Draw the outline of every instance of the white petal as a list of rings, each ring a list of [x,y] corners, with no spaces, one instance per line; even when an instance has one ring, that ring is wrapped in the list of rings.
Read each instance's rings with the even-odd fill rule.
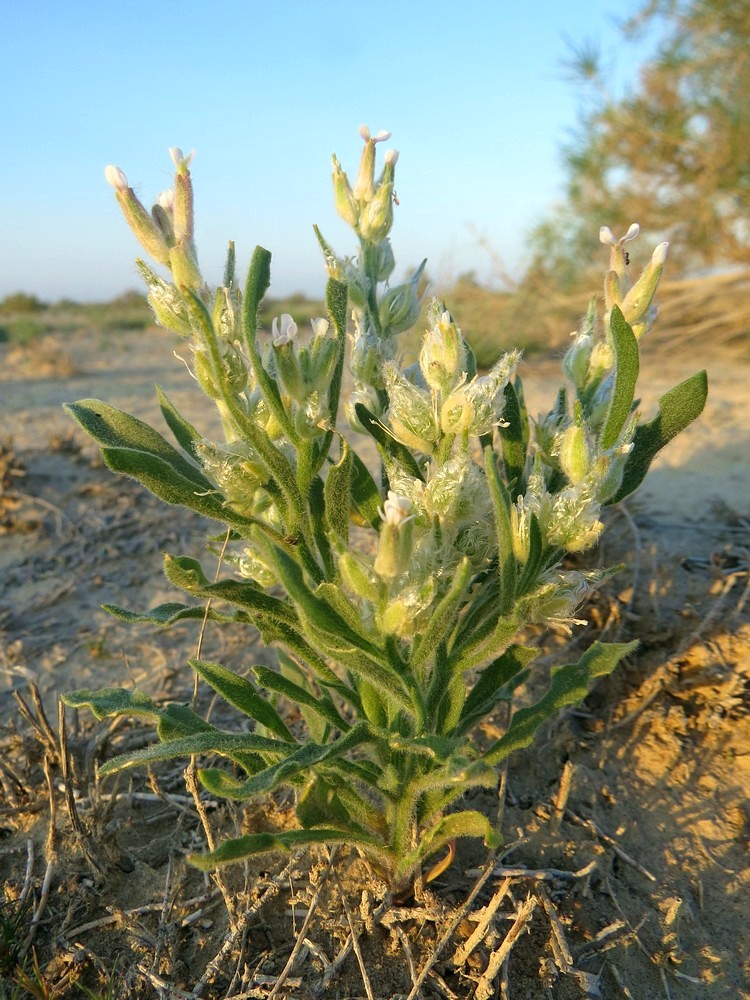
[[[120,168],[114,165],[109,165],[105,167],[104,174],[107,181],[115,190],[126,191],[129,187],[126,175]]]
[[[616,246],[617,242],[609,227],[603,225],[600,229],[599,238],[601,243],[610,246]]]
[[[370,140],[371,135],[369,127],[366,125],[361,125],[359,128],[359,133],[362,139],[366,142]]]
[[[639,235],[640,229],[639,224],[633,223],[629,228],[627,232],[620,242],[622,243],[633,240]]]
[[[669,242],[664,242],[657,245],[651,257],[652,263],[656,266],[663,266],[667,258],[669,247]]]

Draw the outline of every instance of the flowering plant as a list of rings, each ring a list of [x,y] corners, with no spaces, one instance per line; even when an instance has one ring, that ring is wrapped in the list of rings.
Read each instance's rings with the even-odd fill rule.
[[[81,690],[63,697],[68,706],[89,706],[98,718],[126,714],[154,719],[160,741],[106,762],[102,774],[166,759],[210,754],[225,762],[198,771],[208,792],[242,802],[287,785],[296,792],[297,829],[247,834],[190,860],[206,870],[260,852],[318,842],[354,844],[374,860],[396,888],[406,886],[429,858],[463,836],[496,843],[496,831],[482,812],[455,806],[467,790],[496,785],[498,765],[514,751],[531,743],[540,724],[561,707],[581,701],[595,677],[608,673],[637,645],[594,643],[577,662],[553,669],[543,698],[511,713],[505,734],[485,747],[475,740],[476,726],[501,702],[511,702],[536,653],[519,638],[531,623],[572,629],[579,606],[609,572],[562,569],[564,554],[589,549],[602,533],[602,507],[622,500],[641,483],[656,452],[701,412],[707,391],[704,371],[664,395],[656,418],[640,424],[634,400],[641,336],[646,332],[668,247],[663,242],[631,288],[623,244],[638,234],[635,226],[619,241],[604,227],[600,238],[611,247],[602,320],[592,306],[564,359],[565,385],[545,418],[529,421],[519,375],[520,352],[509,351],[485,374],[478,373],[471,348],[444,303],[432,301],[417,364],[402,368],[397,337],[418,321],[422,266],[404,284],[389,285],[395,266],[390,240],[397,154],[389,150],[381,176],[375,180],[376,145],[390,136],[361,129],[365,145],[354,185],[334,156],[333,183],[337,210],[359,237],[356,257],[340,258],[316,229],[329,274],[326,310],[304,342],[290,315],[273,321],[270,337],[258,331],[258,308],[270,282],[270,253],[256,248],[243,293],[236,282],[231,244],[222,286],[209,287],[200,272],[194,241],[191,157],[174,148],[175,186],[147,212],[116,166],[105,171],[127,220],[148,255],[171,272],[168,281],[139,260],[156,319],[190,343],[194,377],[220,414],[224,440],[209,440],[158,390],[162,413],[177,446],[140,420],[97,400],[81,400],[66,409],[101,447],[106,465],[135,479],[167,503],[182,505],[226,526],[228,573],[213,583],[195,558],[166,556],[165,575],[197,603],[166,603],[145,612],[107,607],[123,619],[166,626],[185,619],[243,622],[278,649],[278,669],[253,666],[246,677],[205,659],[189,662],[196,674],[255,725],[252,732],[217,729],[184,705],[158,706],[136,689]],[[356,453],[357,434],[375,441],[379,469]],[[296,704],[306,725],[301,733],[283,709]],[[352,389],[341,406],[347,359]]]

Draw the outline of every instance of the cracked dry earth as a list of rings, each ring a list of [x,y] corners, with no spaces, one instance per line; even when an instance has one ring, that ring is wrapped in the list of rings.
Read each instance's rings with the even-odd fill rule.
[[[161,383],[179,408],[189,409],[192,390],[167,335],[151,332],[101,340],[94,336],[47,342],[44,357],[0,345],[0,412],[18,464],[0,541],[0,877],[5,899],[0,919],[21,913],[15,933],[33,948],[50,996],[83,996],[79,986],[102,990],[106,979],[119,997],[467,997],[716,1000],[750,997],[749,833],[750,743],[750,429],[746,417],[749,364],[735,353],[707,359],[646,351],[642,376],[644,413],[665,390],[700,367],[708,367],[710,399],[702,419],[669,447],[629,506],[609,512],[609,530],[592,561],[627,565],[589,609],[590,625],[572,641],[579,648],[592,638],[641,640],[640,650],[577,709],[548,725],[536,746],[512,759],[499,796],[478,797],[474,806],[500,815],[505,844],[489,867],[481,849],[463,848],[447,872],[408,900],[392,900],[360,859],[345,852],[276,858],[228,875],[223,889],[185,865],[183,856],[206,842],[180,767],[133,775],[129,782],[96,782],[95,762],[151,738],[139,724],[109,726],[67,713],[65,754],[61,754],[57,696],[73,687],[136,684],[158,699],[189,700],[193,686],[185,660],[196,652],[197,624],[186,622],[169,631],[127,626],[100,611],[103,602],[146,608],[174,596],[161,573],[161,553],[204,555],[206,524],[191,514],[162,506],[135,484],[113,478],[59,408],[62,401],[98,396],[159,426],[153,383]],[[201,654],[240,671],[274,657],[235,626],[207,631]],[[208,801],[205,815],[215,835],[290,823],[289,801],[237,811]],[[532,414],[551,402],[557,382],[557,363],[527,364],[524,379]],[[542,668],[572,655],[558,640],[541,635]],[[201,693],[201,705],[229,729],[238,723]],[[33,995],[11,993],[11,969],[0,971],[0,997]],[[502,714],[487,724],[488,739],[505,723]],[[39,707],[30,698],[31,680],[39,686]],[[78,802],[74,812],[66,804],[66,787]]]

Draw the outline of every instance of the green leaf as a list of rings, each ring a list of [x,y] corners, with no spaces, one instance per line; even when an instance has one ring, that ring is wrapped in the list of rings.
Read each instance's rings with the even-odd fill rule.
[[[538,649],[512,644],[480,673],[464,703],[456,729],[456,735],[462,735],[470,731],[474,725],[494,708],[498,701],[503,700],[508,687],[515,688],[528,663],[538,654]]]
[[[292,744],[252,734],[232,734],[213,729],[184,737],[164,741],[139,750],[117,756],[106,762],[100,771],[102,775],[153,762],[191,756],[204,753],[214,753],[232,758],[237,754],[248,751],[254,753],[288,755]]]
[[[654,458],[663,447],[700,415],[705,405],[708,389],[706,373],[704,369],[687,379],[660,398],[657,416],[648,423],[638,426],[635,433],[633,449],[627,460],[622,483],[618,492],[607,504],[617,503],[632,493],[643,481]]]
[[[365,723],[360,723],[331,743],[324,745],[308,742],[282,759],[246,780],[242,781],[219,769],[204,769],[199,772],[200,779],[206,789],[213,794],[235,800],[247,800],[269,792],[281,785],[292,783],[319,763],[344,755],[362,744],[381,742],[381,738]]]
[[[195,596],[225,601],[253,613],[261,613],[272,616],[281,622],[293,625],[300,625],[297,616],[293,608],[285,602],[268,594],[249,581],[224,580],[213,583],[209,582],[199,562],[191,557],[173,557],[167,554],[164,559],[164,572],[168,579],[176,586]]]
[[[328,402],[330,421],[332,427],[336,425],[342,384],[346,339],[347,312],[348,292],[347,285],[333,278],[329,278],[326,289],[326,301],[327,309],[335,330],[338,346],[338,355],[330,383],[328,395]],[[327,454],[333,431],[329,431],[326,438],[325,449]]]
[[[614,446],[632,410],[636,385],[639,373],[639,351],[637,339],[618,306],[614,305],[611,310],[610,327],[615,355],[614,382],[609,408],[600,435],[600,447],[605,450]]]
[[[258,313],[261,301],[270,285],[270,271],[271,253],[260,246],[256,246],[248,272],[243,301],[243,324],[246,345],[255,379],[269,408],[290,440],[295,442],[298,438],[291,423],[289,415],[284,407],[277,384],[264,367],[257,342],[257,331]]]
[[[352,727],[338,712],[332,700],[326,695],[316,695],[291,679],[269,668],[255,665],[252,669],[256,677],[259,685],[286,698],[293,704],[307,707],[327,722],[343,732],[347,732]]]
[[[496,765],[515,751],[531,744],[538,728],[545,720],[565,706],[579,703],[586,697],[593,679],[611,673],[623,657],[627,656],[637,648],[638,641],[628,643],[593,643],[577,663],[559,667],[553,672],[550,687],[542,699],[530,707],[518,710],[514,715],[507,732],[487,750],[483,757],[489,763]]]
[[[249,834],[223,842],[215,851],[199,855],[195,854],[187,856],[189,863],[200,870],[207,871],[243,860],[251,856],[272,851],[282,851],[286,853],[313,844],[349,844],[362,847],[368,854],[388,858],[386,853],[379,841],[358,832],[333,828],[318,828],[305,830],[290,830],[277,833],[263,833]]]
[[[524,486],[522,481],[526,457],[526,449],[525,430],[523,423],[520,402],[513,384],[509,382],[504,389],[505,401],[502,416],[504,421],[508,422],[508,427],[503,427],[500,432],[506,480],[509,487],[513,486],[514,496],[524,493]]]
[[[376,530],[380,530],[381,520],[379,512],[383,502],[379,491],[369,471],[357,453],[352,450],[351,496],[354,504],[364,522],[369,524]]]
[[[117,408],[96,399],[85,399],[72,403],[63,404],[64,408],[103,449],[123,449],[159,459],[159,465],[166,465],[174,471],[181,481],[190,482],[195,490],[214,491],[214,486],[197,465],[189,461],[148,424]]]
[[[458,671],[464,671],[478,666],[490,659],[498,656],[505,651],[512,640],[519,630],[522,623],[514,616],[508,616],[498,620],[494,617],[483,624],[471,635],[462,642],[460,648],[454,651],[454,669]]]
[[[338,463],[330,468],[327,474],[324,487],[325,516],[329,529],[344,546],[348,545],[352,497],[352,481],[354,468],[353,459],[353,454],[346,440],[342,436],[341,441],[341,457]]]
[[[263,697],[258,693],[250,681],[217,663],[192,659],[188,663],[204,681],[230,704],[249,717],[253,719],[283,740],[296,744],[296,740],[282,720],[275,708]]]
[[[516,591],[517,571],[512,542],[512,531],[510,517],[510,498],[507,488],[500,478],[494,451],[488,447],[484,453],[486,475],[493,508],[498,546],[498,575],[501,583],[497,612],[499,616],[507,615],[513,606]]]
[[[134,717],[143,717],[158,721],[160,711],[146,694],[138,689],[106,688],[95,690],[85,688],[60,695],[64,705],[74,708],[88,708],[97,720],[124,715]]]
[[[482,839],[487,847],[494,849],[500,845],[501,839],[486,816],[475,810],[464,810],[444,817],[422,835],[418,847],[400,858],[396,867],[396,875],[402,878],[408,876],[418,865],[452,841],[459,838],[475,838]]]
[[[250,618],[242,611],[237,611],[227,614],[222,614],[212,607],[198,606],[189,606],[175,602],[169,602],[161,604],[146,612],[137,612],[115,605],[105,604],[101,607],[110,614],[130,623],[140,623],[157,625],[163,627],[172,625],[183,620],[197,619],[201,620],[205,617],[209,620],[224,622],[233,621],[249,622]]]
[[[535,585],[539,571],[542,567],[544,552],[544,545],[539,520],[536,514],[532,512],[530,517],[529,532],[529,553],[520,575],[517,588],[517,596],[523,596]]]
[[[156,389],[161,411],[167,424],[170,428],[176,439],[185,452],[195,460],[200,462],[197,445],[204,439],[197,431],[176,409],[162,388],[157,384]]]
[[[403,444],[392,437],[380,420],[373,415],[370,410],[361,403],[355,403],[355,412],[360,423],[376,442],[381,453],[391,457],[409,474],[424,483],[424,476],[416,460],[409,449]]]
[[[456,622],[471,576],[472,569],[469,557],[463,557],[456,568],[449,588],[432,612],[425,632],[416,651],[412,654],[411,661],[412,669],[417,677],[441,645],[446,641]]]
[[[248,527],[249,519],[233,511],[219,492],[210,484],[206,487],[196,485],[195,481],[182,476],[169,462],[149,453],[124,448],[102,447],[102,456],[107,467],[114,472],[134,478],[153,494],[169,504],[181,506],[222,523]]]

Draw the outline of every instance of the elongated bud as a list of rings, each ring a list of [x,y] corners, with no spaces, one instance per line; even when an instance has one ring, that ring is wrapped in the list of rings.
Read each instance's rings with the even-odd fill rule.
[[[584,389],[588,380],[593,343],[591,335],[586,334],[576,334],[576,340],[565,355],[563,365],[567,376],[579,391]]]
[[[393,222],[393,182],[383,182],[379,186],[371,201],[363,208],[359,219],[358,232],[363,239],[371,243],[378,243],[389,235]]]
[[[334,201],[337,212],[346,223],[354,228],[359,224],[359,206],[355,198],[347,176],[343,170],[335,154],[332,158],[333,172]]]
[[[181,150],[175,146],[169,151],[176,166],[173,197],[173,223],[176,240],[192,243],[194,236],[194,213],[192,180],[190,175],[189,166],[194,154],[184,157]]]
[[[355,199],[362,205],[369,204],[373,196],[374,192],[375,147],[378,142],[390,139],[391,133],[382,131],[372,138],[368,126],[360,126],[360,134],[365,142],[365,147],[362,154],[358,174],[353,191]]]
[[[109,165],[105,167],[104,173],[107,181],[116,191],[124,192],[128,190],[129,186],[127,178],[123,171],[118,167],[114,165]]]
[[[567,428],[563,434],[560,450],[560,466],[572,485],[577,485],[584,479],[590,470],[592,457],[590,445],[588,441],[585,429],[581,426],[574,425]]]
[[[432,307],[431,325],[425,334],[419,359],[419,365],[426,382],[432,388],[446,394],[450,392],[466,374],[466,353],[465,344],[460,331],[447,310],[438,311],[439,303],[435,302]]]
[[[392,579],[403,574],[409,567],[413,550],[413,517],[411,513],[411,501],[389,490],[388,497],[380,514],[384,521],[380,534],[377,554],[374,566],[375,572],[383,579]]]
[[[651,260],[623,300],[621,308],[625,319],[633,328],[647,321],[651,304],[660,280],[669,247],[669,243],[660,243],[654,251]]]
[[[126,221],[143,248],[153,259],[165,266],[169,266],[169,247],[163,233],[155,221],[139,200],[128,183],[126,176],[120,168],[110,164],[104,171],[106,180],[115,189],[115,194]]]

